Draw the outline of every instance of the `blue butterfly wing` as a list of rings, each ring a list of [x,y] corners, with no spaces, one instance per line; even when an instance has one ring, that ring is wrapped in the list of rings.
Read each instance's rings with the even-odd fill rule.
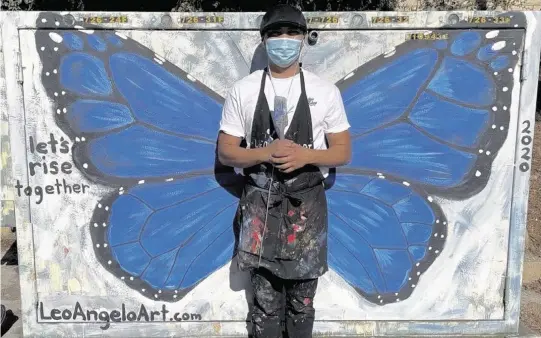
[[[37,30],[36,43],[43,66],[42,75],[43,83],[55,106],[57,124],[71,137],[77,141],[73,150],[75,164],[87,175],[104,184],[133,184],[141,180],[160,180],[215,166],[215,146],[223,99],[201,83],[149,49],[116,31],[81,29]],[[41,25],[57,21],[61,29],[63,24],[63,17],[52,14],[42,14],[38,20]]]
[[[462,199],[475,195],[487,185],[493,160],[507,137],[514,82],[513,77],[522,46],[523,31],[517,30],[483,31],[479,30],[457,31],[444,31],[449,39],[437,41],[406,41],[394,50],[363,65],[338,82],[350,123],[353,141],[353,159],[349,165],[328,178],[329,222],[329,266],[369,301],[380,305],[408,299],[422,275],[433,263],[444,248],[447,235],[447,219],[431,195],[453,199]],[[525,20],[522,14],[514,13],[514,21]]]
[[[329,263],[333,270],[341,276],[369,301],[383,305],[388,303],[406,299],[412,293],[420,276],[435,259],[444,246],[447,229],[447,220],[438,205],[426,194],[406,184],[389,179],[381,175],[342,174],[337,176],[332,189],[328,191],[329,221]]]
[[[67,17],[49,13],[41,13],[37,24],[41,26],[54,25],[55,30],[36,30],[36,43],[43,66],[42,81],[48,95],[53,101],[57,125],[75,141],[73,156],[76,167],[91,181],[117,187],[118,191],[99,202],[90,221],[90,232],[96,257],[103,267],[142,295],[156,300],[177,301],[204,279],[231,260],[235,238],[232,224],[238,199],[239,177],[233,170],[216,162],[215,146],[223,99],[199,82],[147,48],[121,34],[105,30],[92,30],[87,26],[73,29],[74,24],[66,21]]]
[[[369,170],[406,180],[422,186],[431,193],[451,198],[465,198],[478,193],[486,184],[490,175],[491,164],[507,137],[510,115],[511,95],[514,85],[513,75],[521,49],[523,32],[519,30],[501,30],[494,36],[487,30],[451,31],[444,32],[449,35],[449,40],[429,41],[408,41],[398,47],[391,53],[377,57],[353,72],[337,83],[342,93],[345,106],[352,127],[353,159],[349,167],[350,172]]]
[[[218,184],[212,175],[203,175],[170,182],[154,183],[135,186],[128,190],[122,190],[113,196],[100,202],[93,215],[90,227],[96,255],[104,267],[131,287],[143,295],[157,300],[172,301],[180,299],[201,281],[230,261],[234,253],[235,238],[232,228],[232,223],[238,202],[237,198]]]

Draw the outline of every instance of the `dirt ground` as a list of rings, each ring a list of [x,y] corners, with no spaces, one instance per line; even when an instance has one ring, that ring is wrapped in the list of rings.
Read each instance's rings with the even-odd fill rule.
[[[526,240],[526,260],[541,260],[541,121],[536,121],[534,135],[533,156],[531,170],[528,215],[528,236]],[[541,298],[541,279],[524,284],[524,294],[522,298],[521,315],[521,322],[530,329],[536,331],[541,334],[541,303],[537,301],[527,301]]]

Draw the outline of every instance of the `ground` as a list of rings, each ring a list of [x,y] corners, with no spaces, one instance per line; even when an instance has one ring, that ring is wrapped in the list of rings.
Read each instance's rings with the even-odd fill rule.
[[[521,306],[521,337],[539,337],[541,333],[541,121],[537,121],[535,129],[530,187],[528,217],[528,232],[526,243],[524,278]],[[15,338],[22,337],[22,322],[20,316],[20,295],[15,234],[6,228],[2,228],[1,235],[0,255],[1,259],[1,301],[8,311],[2,330],[2,337],[11,337]]]

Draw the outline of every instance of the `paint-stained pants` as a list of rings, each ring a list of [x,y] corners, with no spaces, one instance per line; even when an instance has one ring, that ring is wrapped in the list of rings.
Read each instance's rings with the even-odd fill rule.
[[[311,338],[314,320],[315,311],[313,305],[313,301],[317,286],[318,279],[300,280],[287,280],[279,278],[266,269],[259,268],[251,271],[251,281],[254,291],[254,306],[252,314],[252,334],[254,338],[282,338],[281,317],[281,313],[285,300],[285,309],[286,329],[289,338]]]

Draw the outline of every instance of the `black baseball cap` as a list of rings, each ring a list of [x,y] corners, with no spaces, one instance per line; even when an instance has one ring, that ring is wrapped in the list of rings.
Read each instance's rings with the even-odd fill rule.
[[[265,13],[261,22],[260,29],[260,33],[262,38],[268,30],[275,27],[286,26],[290,26],[302,29],[305,33],[307,30],[307,25],[306,20],[304,16],[301,11],[294,7],[290,5],[286,4],[280,4],[275,6],[271,9]]]

